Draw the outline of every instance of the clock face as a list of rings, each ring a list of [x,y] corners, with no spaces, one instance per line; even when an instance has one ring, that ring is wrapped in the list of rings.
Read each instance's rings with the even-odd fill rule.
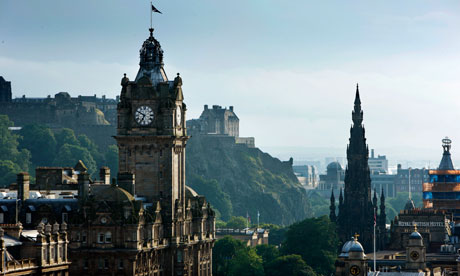
[[[149,125],[153,120],[154,118],[154,114],[152,109],[148,106],[142,106],[138,107],[135,113],[135,119],[137,123],[143,126]]]
[[[416,251],[412,251],[410,254],[410,256],[414,261],[418,259],[419,255],[420,254]]]
[[[354,265],[350,267],[350,274],[355,275],[361,274],[360,273],[360,268],[358,266]]]
[[[176,111],[176,121],[177,125],[181,125],[182,121],[182,114],[180,106],[177,106]]]
[[[107,218],[106,217],[102,217],[101,220],[102,225],[103,224],[107,223]]]

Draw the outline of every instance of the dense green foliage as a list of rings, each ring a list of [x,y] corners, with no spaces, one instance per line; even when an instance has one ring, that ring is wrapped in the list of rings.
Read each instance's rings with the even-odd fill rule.
[[[213,267],[215,275],[236,275],[234,274],[275,276],[288,275],[303,275],[307,276],[326,275],[330,275],[334,270],[334,265],[337,255],[337,250],[339,243],[337,235],[335,231],[335,224],[330,221],[326,215],[321,217],[308,219],[295,223],[288,227],[282,228],[271,225],[270,237],[274,231],[278,231],[280,247],[271,244],[267,245],[259,245],[255,248],[246,247],[243,243],[228,236],[217,241],[213,250]],[[243,271],[241,267],[246,267],[250,268],[250,273]],[[262,264],[263,274],[260,274],[260,264]]]
[[[257,218],[257,212],[260,211],[260,221],[274,223],[281,225],[287,225],[311,216],[310,206],[305,191],[298,181],[292,170],[290,162],[283,162],[256,148],[249,148],[244,145],[235,144],[231,137],[221,138],[202,136],[194,136],[189,141],[187,147],[186,170],[187,184],[201,194],[205,196],[214,208],[218,210],[224,219],[234,216],[244,216],[248,213],[254,222]]]
[[[211,203],[213,208],[217,209],[220,213],[223,220],[228,220],[232,213],[232,204],[229,195],[223,192],[218,182],[214,179],[208,180],[201,176],[194,174],[192,174],[187,180],[188,183],[193,183],[193,187],[197,193],[202,195],[206,195],[206,199]]]
[[[16,134],[8,128],[14,125],[5,115],[0,115],[0,186],[8,186],[15,181],[17,173],[24,171],[29,172],[33,177],[36,166],[74,166],[79,160],[83,161],[89,171],[94,177],[98,168],[107,164],[111,169],[112,175],[115,176],[118,170],[118,150],[116,146],[110,146],[106,149],[99,149],[96,144],[85,135],[80,135],[76,136],[73,130],[69,129],[62,129],[54,133],[49,127],[33,124],[24,126]]]
[[[339,245],[339,241],[337,236],[335,223],[332,223],[327,216],[322,216],[322,217],[303,220],[290,226],[285,236],[286,238],[282,245],[281,250],[285,255],[296,254],[300,255],[304,261],[314,269],[318,274],[328,275],[334,271],[334,265],[337,255],[337,249]]]
[[[262,262],[262,258],[258,256],[254,248],[248,247],[243,244],[243,242],[234,239],[230,237],[226,237],[218,241],[217,241],[213,249],[213,271],[215,276],[250,275],[256,275],[263,276],[264,272]]]
[[[265,270],[267,276],[282,276],[286,275],[297,276],[315,276],[316,274],[313,269],[309,266],[305,262],[300,255],[291,254],[293,255],[289,255],[281,256],[277,258],[268,264]]]
[[[314,190],[311,190],[307,192],[308,201],[309,200],[312,207],[312,217],[319,217],[325,215],[329,215],[330,211],[329,206],[330,208],[330,200],[327,199],[321,196],[318,192]]]
[[[13,127],[13,122],[10,121],[6,115],[0,115],[0,185],[6,186],[10,184],[16,180],[16,174],[22,171],[28,171],[30,167],[30,153],[27,149],[23,149],[19,148],[19,144],[20,136],[13,134],[9,127]]]

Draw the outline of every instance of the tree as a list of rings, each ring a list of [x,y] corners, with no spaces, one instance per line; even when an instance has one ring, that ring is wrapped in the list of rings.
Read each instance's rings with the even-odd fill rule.
[[[226,226],[227,228],[238,229],[243,229],[247,227],[247,219],[241,216],[235,217],[236,216],[232,216],[229,221],[228,221]]]
[[[21,172],[21,168],[15,163],[10,160],[0,160],[0,187],[9,187],[10,184],[15,182],[16,178],[16,175]]]
[[[106,166],[108,166],[110,168],[112,177],[117,177],[118,171],[118,147],[115,145],[109,145],[105,154]]]
[[[306,264],[300,255],[288,255],[279,257],[274,260],[267,265],[267,269],[265,271],[267,276],[282,276],[286,275],[299,276],[316,276],[316,274],[312,268]]]
[[[262,262],[262,258],[255,252],[254,248],[250,247],[246,247],[246,248],[238,250],[236,254],[235,258],[230,261],[229,271],[228,276],[264,276],[264,270]]]
[[[307,219],[291,225],[286,233],[286,239],[283,244],[281,250],[284,255],[295,254],[302,256],[303,260],[315,270],[319,274],[327,275],[333,272],[335,268],[334,265],[337,255],[337,250],[339,243],[336,231],[335,223],[332,223],[327,216],[321,216],[323,217]]]
[[[78,141],[80,146],[87,149],[90,153],[95,161],[98,167],[101,167],[107,164],[104,155],[100,153],[98,146],[84,134],[80,134],[77,138]]]
[[[263,262],[264,269],[266,269],[268,264],[273,261],[280,256],[280,253],[277,247],[273,245],[263,244],[256,246],[256,253],[262,258]]]
[[[62,146],[66,144],[80,146],[80,144],[76,137],[74,132],[72,129],[64,128],[62,130],[55,135],[56,140],[57,144],[57,150],[59,151]]]
[[[243,276],[247,275],[264,276],[262,261],[261,257],[257,255],[256,251],[252,248],[248,247],[238,240],[234,239],[229,236],[227,236],[217,241],[213,249],[213,271],[216,276]]]
[[[54,161],[55,165],[64,167],[67,166],[74,166],[81,159],[85,165],[88,169],[88,173],[92,174],[96,172],[96,163],[89,151],[85,148],[76,145],[64,144],[60,149]]]
[[[31,159],[32,163],[36,166],[45,166],[51,164],[55,157],[57,144],[53,132],[47,127],[35,124],[30,124],[32,125],[27,125],[22,128],[19,133],[21,137],[19,146],[20,148],[29,150],[31,153]]]
[[[207,201],[209,201],[213,207],[219,210],[223,220],[228,220],[232,213],[232,204],[229,195],[223,191],[219,183],[214,179],[206,179],[201,176],[193,173],[189,179],[190,187],[196,190],[197,193],[206,197]]]
[[[27,149],[18,150],[18,146],[19,144],[18,139],[18,135],[13,134],[9,127],[13,127],[13,122],[9,120],[8,116],[4,115],[0,115],[0,160],[8,160],[16,164],[21,170],[25,171],[29,171],[30,161],[30,153]]]
[[[216,242],[213,251],[213,270],[216,276],[223,275],[228,275],[229,272],[230,260],[232,260],[240,250],[244,249],[245,245],[241,241],[234,239],[230,236],[226,236]]]

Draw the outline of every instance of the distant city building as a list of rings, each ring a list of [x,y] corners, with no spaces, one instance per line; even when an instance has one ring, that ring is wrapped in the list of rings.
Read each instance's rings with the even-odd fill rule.
[[[374,149],[371,149],[371,155],[369,159],[368,160],[369,168],[372,174],[376,172],[381,173],[388,173],[388,160],[387,160],[385,155],[378,155],[376,158],[374,155]]]
[[[310,189],[314,189],[316,188],[318,183],[318,179],[317,170],[315,166],[307,165],[293,165],[293,170],[297,178],[304,188],[308,190]]]
[[[242,241],[246,246],[256,247],[257,245],[266,244],[268,245],[269,231],[265,229],[256,229],[216,229],[216,240],[221,239],[226,236],[230,236],[235,239]]]
[[[454,220],[460,219],[460,170],[456,170],[451,159],[450,149],[451,147],[451,140],[446,137],[446,138],[442,140],[443,154],[440,164],[437,170],[429,170],[429,181],[423,184],[423,202],[424,208],[438,210],[442,210],[453,215]]]
[[[319,181],[318,190],[323,190],[327,191],[327,194],[329,197],[330,193],[331,189],[332,189],[336,192],[337,192],[344,187],[345,172],[339,162],[331,162],[327,167],[326,174],[322,175],[319,176],[320,180]]]
[[[92,96],[85,96],[71,97],[69,93],[65,92],[59,92],[53,97],[49,96],[45,98],[29,98],[24,95],[20,98],[11,99],[11,84],[0,77],[0,114],[8,115],[9,119],[14,122],[15,127],[20,127],[34,123],[44,125],[52,129],[57,130],[63,128],[71,128],[78,134],[84,134],[94,141],[98,146],[103,147],[114,143],[112,138],[115,134],[116,130],[116,110],[119,99],[108,99],[104,96],[97,98],[96,95]]]
[[[397,164],[397,172],[395,180],[395,185],[396,193],[403,192],[409,192],[409,186],[411,191],[412,192],[421,193],[422,189],[423,183],[428,182],[429,178],[428,174],[429,170],[424,168],[419,169],[415,168],[411,168],[405,169],[402,168],[401,164]]]
[[[236,143],[245,145],[251,148],[255,148],[255,137],[239,137],[239,119],[234,111],[234,107],[230,106],[228,109],[218,105],[214,105],[210,108],[206,105],[204,105],[204,109],[198,120],[194,119],[187,121],[187,128],[192,135],[211,135],[217,137],[224,137],[222,136],[234,137]]]
[[[395,183],[397,176],[398,175],[393,174],[379,173],[375,171],[374,172],[374,173],[370,175],[372,188],[373,189],[379,192],[383,190],[386,196],[389,197],[395,197],[396,195],[396,188]]]

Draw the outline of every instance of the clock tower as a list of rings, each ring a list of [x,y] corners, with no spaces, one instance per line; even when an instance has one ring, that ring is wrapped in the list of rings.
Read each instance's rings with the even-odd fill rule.
[[[140,51],[140,68],[134,81],[130,81],[125,75],[121,82],[122,90],[117,109],[118,115],[118,122],[116,138],[119,150],[119,173],[129,172],[135,174],[135,196],[145,198],[144,202],[151,203],[160,201],[166,220],[173,221],[178,210],[185,210],[185,148],[188,137],[186,133],[185,122],[186,105],[183,103],[182,80],[178,73],[173,82],[168,79],[164,69],[163,52],[159,42],[153,37],[153,28],[150,28],[150,35],[144,42]],[[171,236],[174,229],[165,229]]]

